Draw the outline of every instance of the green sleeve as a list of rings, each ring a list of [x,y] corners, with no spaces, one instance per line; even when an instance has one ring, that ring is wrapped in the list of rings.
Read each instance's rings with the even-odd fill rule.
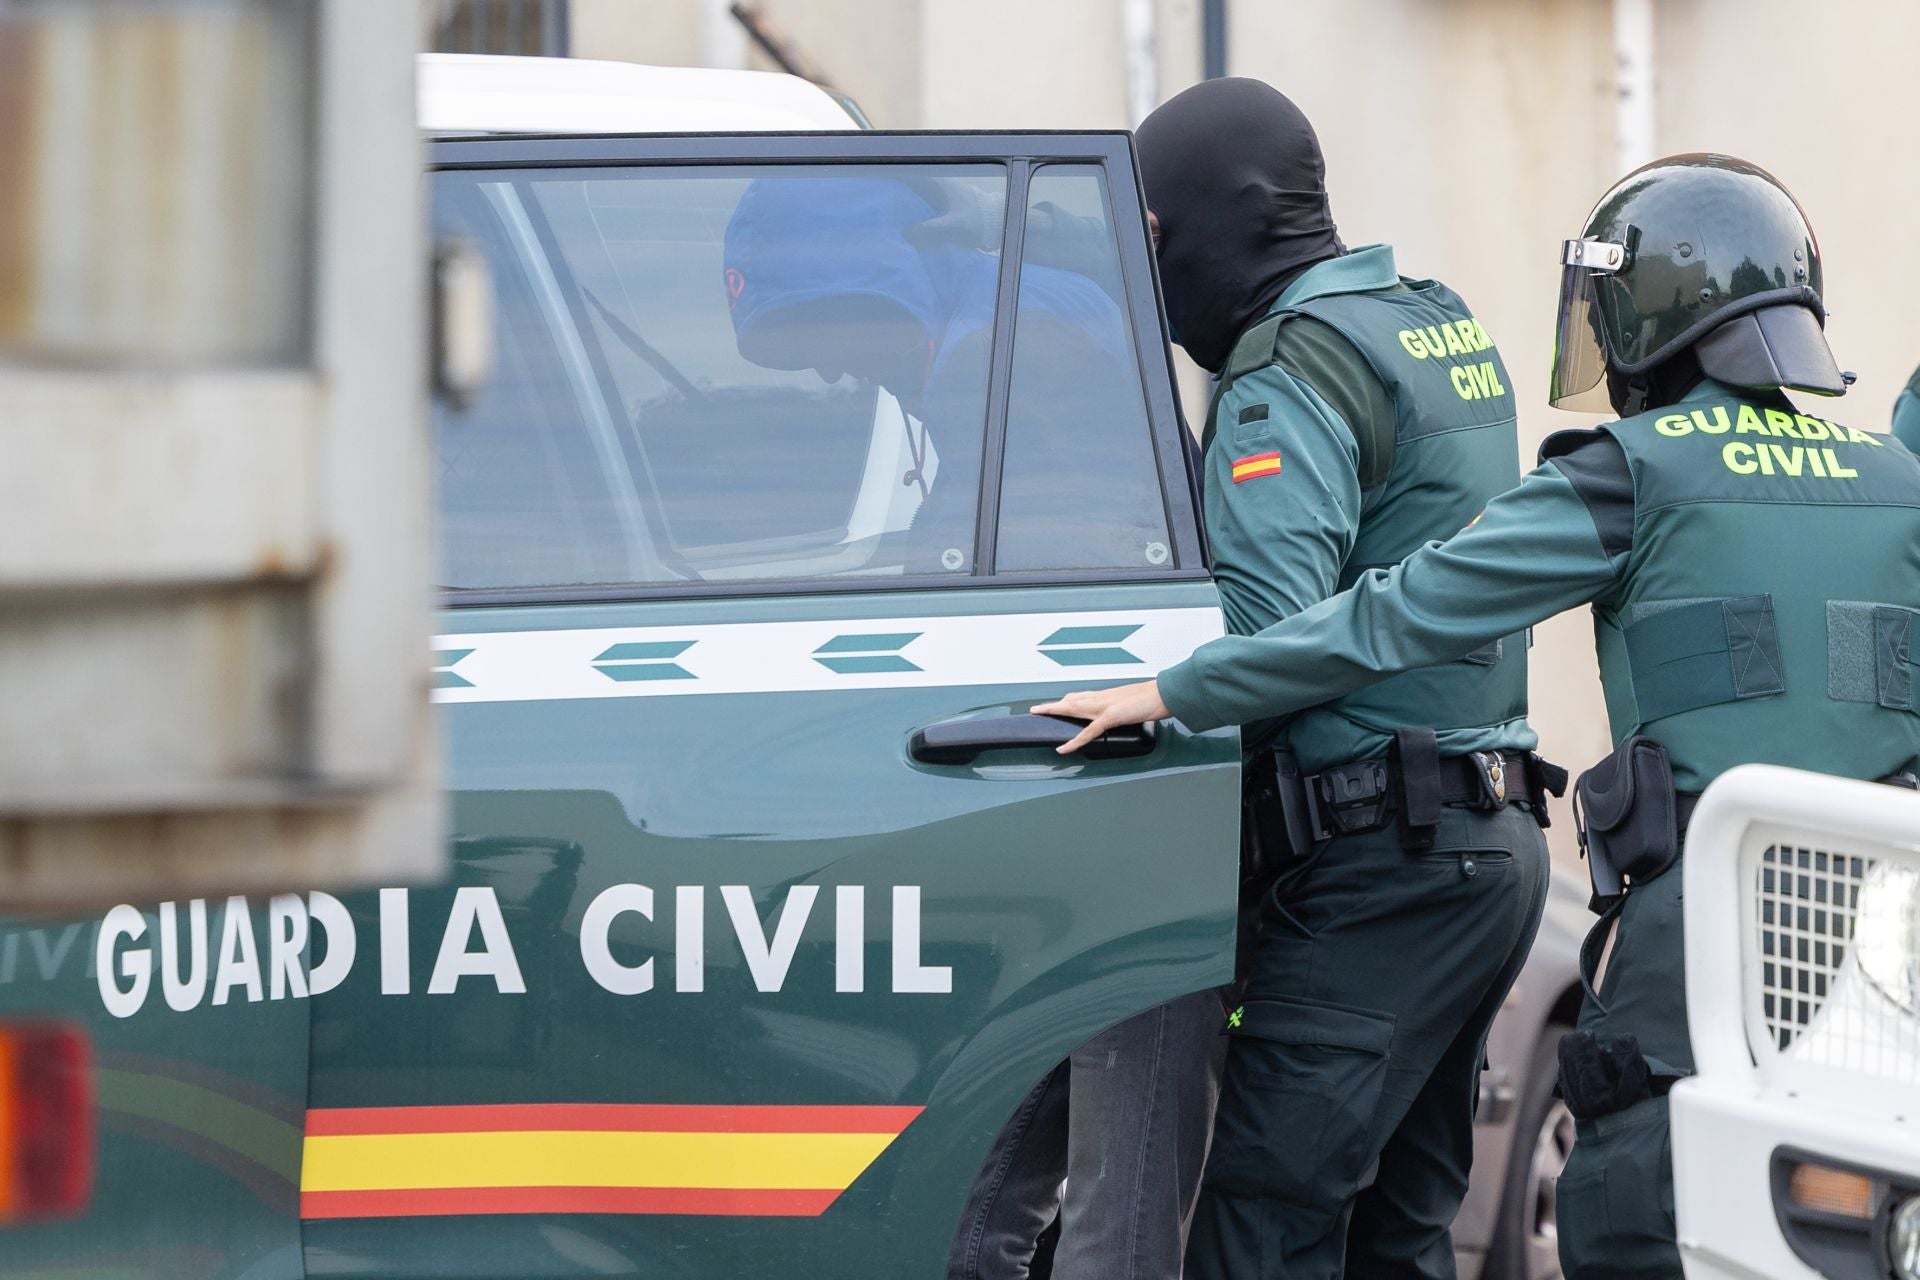
[[[1892,435],[1910,450],[1920,454],[1920,371],[1917,371],[1896,401],[1891,426]]]
[[[1205,455],[1205,511],[1212,567],[1231,634],[1250,636],[1333,595],[1354,542],[1361,505],[1355,436],[1316,391],[1284,370],[1270,365],[1237,378],[1216,408],[1216,428]],[[1277,455],[1278,470],[1267,457]]]
[[[1606,592],[1622,572],[1628,551],[1596,527],[1595,515],[1567,473],[1551,461],[1526,476],[1517,488],[1493,500],[1475,524],[1445,542],[1432,542],[1390,570],[1372,570],[1348,590],[1254,635],[1230,635],[1207,645],[1159,677],[1162,697],[1179,721],[1197,731],[1292,714],[1401,672],[1454,659]]]

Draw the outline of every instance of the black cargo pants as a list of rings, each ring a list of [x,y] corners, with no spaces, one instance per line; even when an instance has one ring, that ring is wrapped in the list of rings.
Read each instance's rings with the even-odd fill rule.
[[[1531,814],[1517,805],[1490,812],[1447,806],[1429,852],[1406,853],[1393,827],[1326,840],[1281,875],[1266,901],[1246,999],[1228,1021],[1229,1048],[1213,1143],[1189,1240],[1185,1280],[1253,1280],[1306,1276],[1454,1276],[1450,1226],[1467,1189],[1479,1077],[1488,1031],[1529,950],[1543,911],[1549,871],[1544,837]]]
[[[1676,1240],[1675,1204],[1666,1087],[1693,1070],[1684,981],[1682,866],[1678,861],[1659,877],[1635,887],[1594,926],[1581,950],[1581,973],[1586,992],[1577,1025],[1603,1041],[1624,1035],[1636,1036],[1656,1086],[1656,1095],[1609,1115],[1576,1121],[1576,1144],[1556,1189],[1562,1273],[1571,1280],[1681,1280],[1682,1266]],[[1594,977],[1610,934],[1615,935],[1605,977],[1596,990]]]

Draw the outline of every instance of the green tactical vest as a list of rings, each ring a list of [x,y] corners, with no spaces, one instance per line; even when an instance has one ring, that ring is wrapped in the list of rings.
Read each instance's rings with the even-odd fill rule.
[[[1593,605],[1600,670],[1615,741],[1643,732],[1667,746],[1681,790],[1697,791],[1734,764],[1762,761],[1869,780],[1900,770],[1920,754],[1914,663],[1920,647],[1920,460],[1890,440],[1796,412],[1783,396],[1746,398],[1713,385],[1676,405],[1602,427],[1625,451],[1634,487],[1633,541],[1625,572],[1613,592]]]
[[[1215,410],[1232,380],[1271,362],[1281,327],[1296,316],[1307,315],[1335,329],[1361,353],[1388,391],[1396,411],[1393,465],[1384,482],[1364,493],[1355,543],[1337,583],[1343,591],[1371,569],[1391,567],[1430,541],[1447,539],[1475,520],[1491,498],[1514,487],[1519,480],[1515,406],[1507,373],[1497,350],[1461,298],[1439,282],[1402,279],[1403,290],[1321,295],[1278,310],[1244,333],[1224,368]],[[1527,707],[1525,632],[1485,646],[1460,661],[1408,672],[1300,713],[1290,720],[1284,733],[1309,771],[1384,750],[1380,737],[1414,725],[1443,730],[1494,727],[1524,719]]]

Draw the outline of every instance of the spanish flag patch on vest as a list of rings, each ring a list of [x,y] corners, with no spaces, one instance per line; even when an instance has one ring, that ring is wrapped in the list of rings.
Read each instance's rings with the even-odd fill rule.
[[[1238,484],[1257,477],[1280,474],[1282,467],[1281,454],[1277,451],[1250,455],[1233,461],[1231,471],[1233,483]]]

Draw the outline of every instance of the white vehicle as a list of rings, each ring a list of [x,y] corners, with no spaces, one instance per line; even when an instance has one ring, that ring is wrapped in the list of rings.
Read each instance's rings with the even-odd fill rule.
[[[1697,1074],[1674,1088],[1671,1105],[1679,1241],[1688,1276],[1920,1280],[1920,796],[1900,789],[1767,766],[1745,766],[1711,785],[1690,825],[1685,871],[1688,1007]]]
[[[843,103],[807,80],[781,73],[651,66],[598,60],[431,54],[419,58],[418,93],[420,128],[431,134],[514,133],[668,133],[845,131],[863,125]]]

